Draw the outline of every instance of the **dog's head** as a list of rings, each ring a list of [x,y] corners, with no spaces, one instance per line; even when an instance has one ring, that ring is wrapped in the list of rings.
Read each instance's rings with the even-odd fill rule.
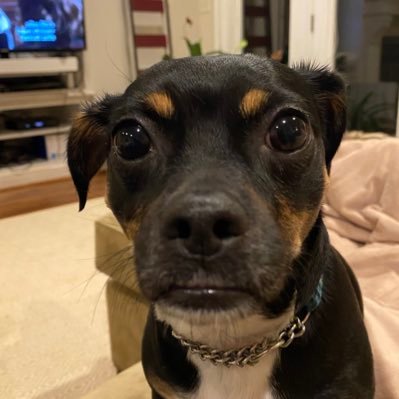
[[[302,66],[294,70],[273,61],[253,56],[220,56],[216,57],[197,57],[163,62],[147,70],[120,96],[108,96],[86,107],[75,121],[68,145],[68,161],[83,209],[90,180],[106,159],[108,166],[108,204],[124,229],[134,242],[138,281],[145,296],[166,314],[198,314],[234,311],[238,314],[261,313],[269,317],[277,316],[288,307],[298,289],[298,260],[303,254],[304,244],[318,219],[331,161],[339,145],[345,126],[344,84],[341,79],[328,70]]]

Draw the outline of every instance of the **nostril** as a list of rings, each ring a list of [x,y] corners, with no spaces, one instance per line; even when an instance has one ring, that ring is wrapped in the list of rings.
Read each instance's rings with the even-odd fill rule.
[[[191,235],[191,227],[189,221],[185,219],[181,218],[177,218],[170,223],[168,230],[168,238],[171,239],[188,239]]]
[[[237,223],[236,223],[232,220],[224,218],[223,218],[216,220],[213,226],[213,232],[216,237],[222,240],[237,236],[239,236],[241,233],[240,229]]]
[[[191,234],[191,227],[189,221],[188,221],[185,219],[178,219],[176,222],[176,229],[178,233],[178,238],[185,239],[189,238]]]

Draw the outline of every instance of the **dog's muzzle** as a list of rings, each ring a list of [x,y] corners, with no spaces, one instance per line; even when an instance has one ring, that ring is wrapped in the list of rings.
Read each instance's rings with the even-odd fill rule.
[[[243,239],[248,229],[249,221],[245,209],[236,201],[223,192],[206,193],[202,192],[176,196],[169,201],[168,206],[160,221],[161,237],[166,247],[180,258],[180,262],[196,262],[203,266],[210,262],[223,261],[226,253],[233,252]],[[185,304],[194,308],[210,308],[214,307],[223,308],[225,303],[231,305],[249,295],[244,290],[222,278],[211,277],[205,273],[200,274],[196,273],[189,278],[175,281],[162,296],[163,300],[178,304]]]
[[[136,267],[140,286],[144,294],[150,301],[159,305],[187,310],[223,311],[259,305],[277,296],[285,283],[288,270],[288,252],[278,226],[267,206],[259,206],[242,187],[227,188],[225,180],[219,184],[207,178],[205,183],[193,178],[165,191],[163,196],[148,209],[143,219],[135,241]]]

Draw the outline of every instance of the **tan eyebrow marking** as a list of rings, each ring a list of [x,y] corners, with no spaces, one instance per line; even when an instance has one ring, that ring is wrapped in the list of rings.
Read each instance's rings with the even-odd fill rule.
[[[251,89],[246,93],[241,101],[240,107],[240,111],[243,117],[249,117],[254,115],[267,101],[270,95],[270,93],[260,89]]]
[[[175,109],[174,105],[169,95],[165,92],[155,92],[146,96],[145,101],[149,107],[150,107],[157,113],[162,117],[169,119],[173,116]]]

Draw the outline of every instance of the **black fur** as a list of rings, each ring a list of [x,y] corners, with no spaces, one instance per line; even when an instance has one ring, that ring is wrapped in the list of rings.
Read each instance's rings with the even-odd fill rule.
[[[189,57],[160,63],[146,71],[120,96],[110,97],[85,109],[85,117],[94,124],[97,134],[86,135],[77,123],[68,147],[69,165],[83,208],[90,179],[104,161],[108,162],[108,204],[126,231],[133,220],[139,226],[134,238],[137,275],[142,292],[153,304],[177,306],[189,312],[201,307],[221,311],[235,306],[244,318],[248,310],[272,318],[283,314],[296,294],[295,310],[299,312],[312,296],[323,274],[324,290],[321,305],[311,314],[305,335],[281,352],[281,361],[276,364],[272,379],[273,388],[282,398],[372,398],[374,390],[372,356],[363,320],[360,291],[355,278],[343,259],[330,245],[320,210],[325,186],[325,170],[329,171],[332,159],[337,150],[345,128],[345,85],[341,78],[327,69],[301,65],[294,70],[273,61],[252,56]],[[143,342],[143,365],[149,382],[154,375],[178,392],[190,394],[200,383],[196,368],[187,359],[187,353],[172,336],[170,328],[156,319],[151,308]],[[197,220],[199,214],[209,216],[205,203],[229,222],[221,231],[222,250],[212,253],[214,242],[205,241],[201,230],[202,255],[197,254],[198,241],[184,252],[175,237],[175,220]],[[304,120],[309,133],[308,140],[299,150],[290,152],[275,151],[266,143],[275,119],[282,115],[294,115]],[[146,130],[152,143],[151,151],[145,156],[132,161],[121,159],[112,139],[126,120],[137,120]],[[185,301],[169,295],[199,273],[245,293],[245,300],[239,294],[214,302],[205,298]],[[243,96],[253,88],[267,91],[269,99],[252,117],[244,117],[239,111]],[[146,95],[155,92],[168,93],[175,110],[171,118],[159,116],[145,101]],[[298,254],[294,244],[295,229],[303,216],[308,216],[309,225],[305,225]],[[153,399],[160,397],[153,383]]]

